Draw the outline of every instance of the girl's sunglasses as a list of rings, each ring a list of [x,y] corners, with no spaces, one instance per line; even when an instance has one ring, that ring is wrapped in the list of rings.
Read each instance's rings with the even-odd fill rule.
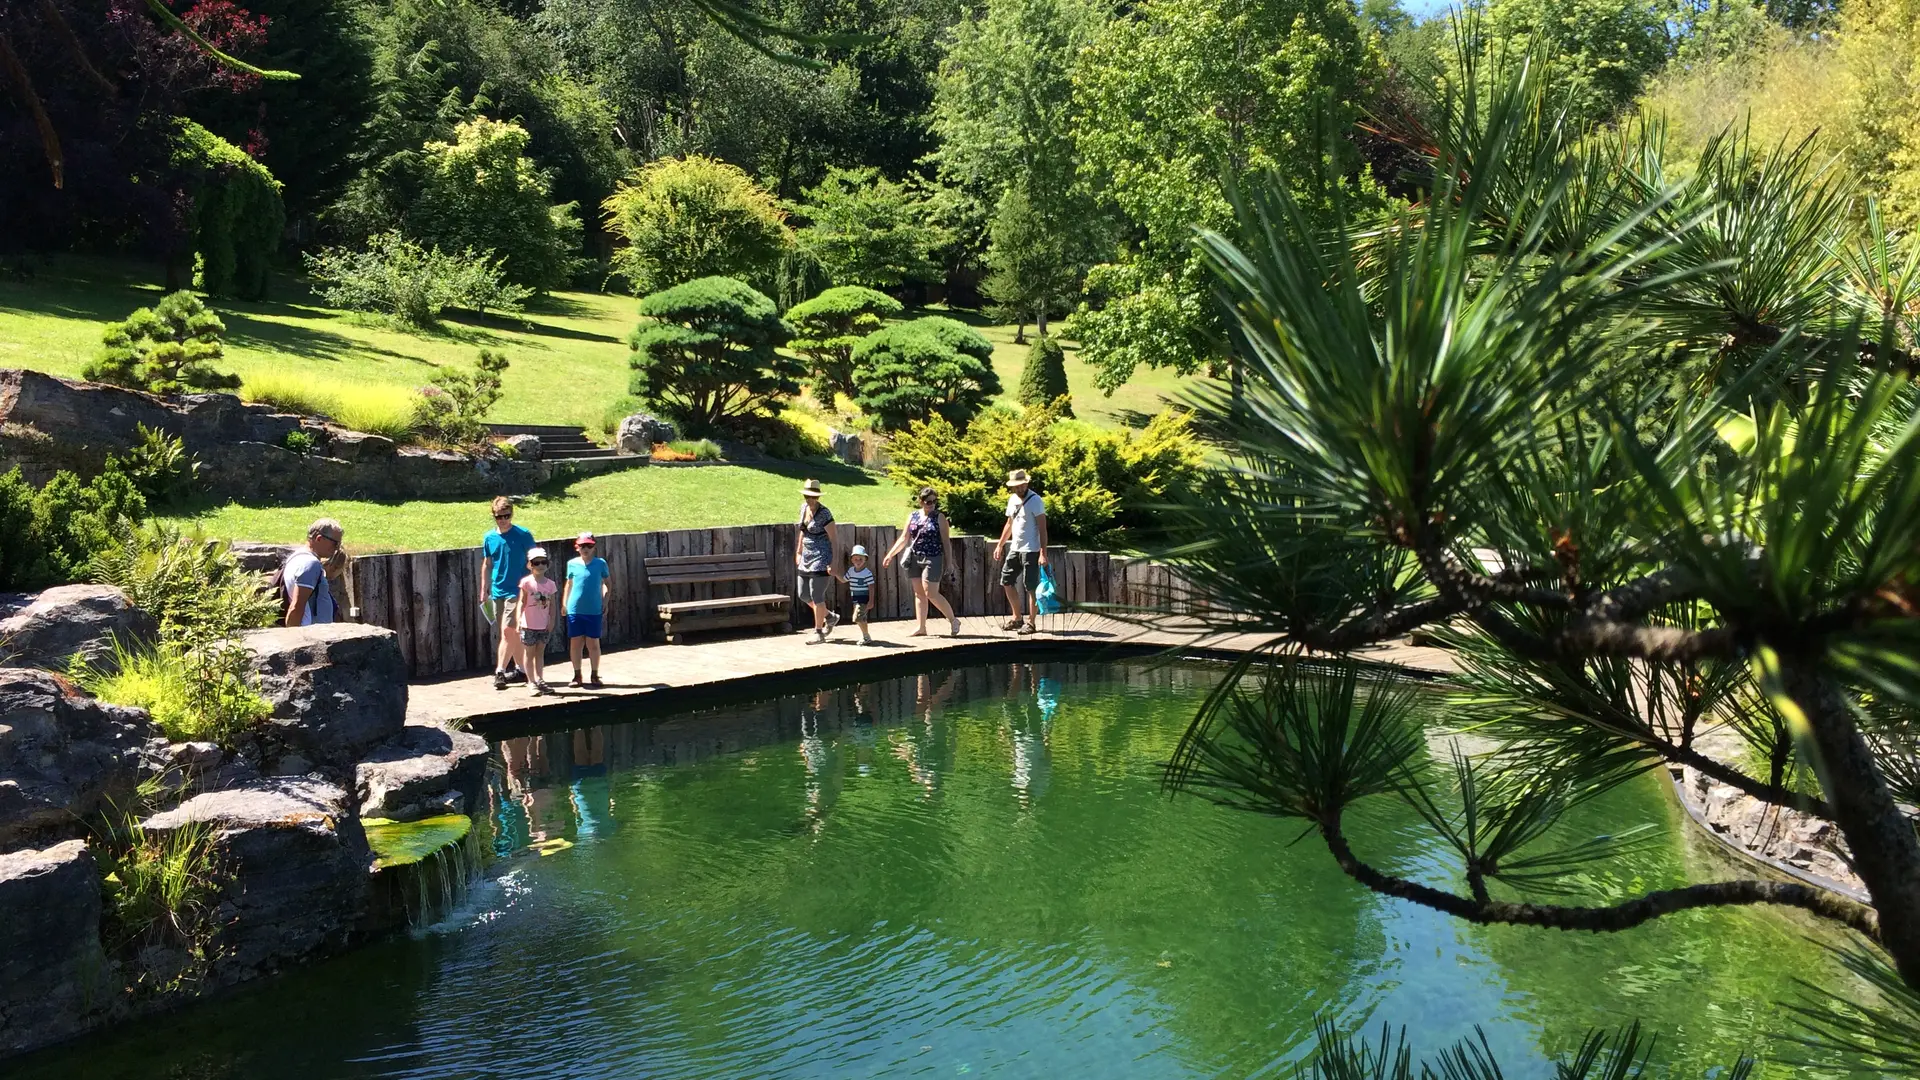
[[[549,565],[549,561],[544,559],[530,561],[530,566],[541,567]]]

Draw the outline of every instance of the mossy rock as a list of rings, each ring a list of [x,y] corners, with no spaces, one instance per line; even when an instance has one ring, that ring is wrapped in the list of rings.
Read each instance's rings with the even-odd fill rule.
[[[410,822],[400,822],[379,818],[362,819],[368,843],[376,858],[376,869],[416,864],[438,851],[463,841],[472,828],[472,820],[465,814],[448,814]]]

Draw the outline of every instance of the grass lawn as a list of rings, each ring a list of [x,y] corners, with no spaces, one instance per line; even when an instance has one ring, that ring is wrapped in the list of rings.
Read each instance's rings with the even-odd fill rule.
[[[566,292],[544,298],[522,317],[450,321],[432,332],[403,328],[384,319],[325,307],[295,275],[276,275],[269,301],[254,303],[221,299],[213,305],[227,325],[224,369],[251,378],[379,397],[390,392],[403,410],[408,396],[445,365],[469,366],[481,345],[504,350],[510,359],[502,399],[489,418],[502,423],[576,424],[600,433],[613,406],[624,404],[629,377],[626,337],[638,319],[634,297]],[[811,474],[828,485],[828,501],[842,521],[866,524],[896,523],[908,508],[906,492],[882,478],[833,464],[783,463],[690,469],[645,468],[578,481],[526,499],[520,519],[541,536],[586,529],[611,532],[789,521],[798,511],[797,481]],[[95,353],[105,324],[162,298],[160,266],[131,259],[61,257],[35,266],[30,282],[0,281],[0,367],[24,367],[73,378]],[[471,545],[488,525],[483,500],[382,503],[346,501],[281,506],[264,499],[202,509],[174,520],[199,524],[216,536],[279,541],[298,540],[313,517],[332,515],[347,525],[349,546],[363,552]],[[1068,345],[1067,370],[1078,417],[1112,428],[1142,425],[1189,381],[1167,372],[1145,370],[1109,398],[1094,387],[1092,371]],[[952,314],[995,341],[994,365],[1011,404],[1028,349],[1013,343],[1014,327],[993,324],[977,313],[937,308],[908,314]],[[799,425],[824,438],[825,428],[811,410],[793,413]]]
[[[268,302],[253,303],[220,298],[213,305],[227,326],[225,358],[220,368],[243,376],[293,376],[331,385],[387,387],[405,394],[426,383],[442,366],[468,367],[482,345],[505,350],[511,364],[504,377],[504,394],[489,419],[505,423],[557,423],[599,428],[607,408],[625,395],[629,377],[625,337],[638,320],[634,297],[557,292],[521,318],[490,318],[483,323],[448,321],[434,333],[403,329],[379,318],[324,307],[298,278],[276,274]],[[103,326],[162,298],[160,266],[136,261],[66,257],[36,267],[32,282],[0,282],[0,367],[25,367],[74,378],[98,349]]]
[[[610,408],[624,400],[629,379],[627,336],[638,320],[634,297],[563,291],[543,299],[522,317],[448,322],[432,333],[403,328],[380,318],[325,307],[298,277],[276,274],[270,300],[258,303],[220,299],[213,304],[227,325],[225,369],[246,377],[307,380],[347,388],[384,388],[403,395],[424,384],[444,365],[468,366],[481,345],[504,350],[512,363],[504,378],[503,396],[490,418],[498,422],[573,424],[600,431]],[[162,298],[160,266],[135,260],[63,257],[36,267],[32,282],[0,281],[0,367],[19,366],[74,378],[97,350],[103,325]],[[1110,397],[1095,388],[1092,370],[1067,343],[1067,373],[1078,417],[1104,427],[1140,426],[1188,381],[1168,371],[1143,370]],[[1004,386],[1003,401],[1012,402],[1028,349],[1013,343],[1015,327],[993,324],[978,313],[935,308],[908,314],[949,314],[982,331],[996,346],[994,366]]]
[[[756,466],[645,467],[579,480],[567,486],[517,500],[516,520],[542,538],[573,534],[584,528],[606,533],[773,523],[798,519],[801,480],[818,477],[825,487],[825,502],[841,522],[852,524],[900,524],[910,507],[909,492],[880,476],[839,465],[772,462]],[[171,518],[176,525],[199,525],[211,536],[282,542],[299,541],[313,518],[329,515],[343,522],[348,550],[360,554],[399,550],[422,550],[475,545],[491,523],[484,498],[453,501],[420,500],[391,503],[337,499],[298,505],[247,505],[231,503]]]

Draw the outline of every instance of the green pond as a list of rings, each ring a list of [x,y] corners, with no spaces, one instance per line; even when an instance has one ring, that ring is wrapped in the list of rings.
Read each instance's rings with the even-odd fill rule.
[[[1588,1028],[1645,1020],[1677,1076],[1710,1076],[1743,1051],[1768,1052],[1794,977],[1845,986],[1820,945],[1837,937],[1795,914],[1755,909],[1682,914],[1615,936],[1470,926],[1352,885],[1299,825],[1162,794],[1157,771],[1220,669],[1208,665],[1059,664],[962,668],[675,716],[509,740],[498,747],[487,839],[498,857],[459,907],[433,926],[181,1011],[10,1066],[27,1078],[586,1078],[964,1076],[1125,1078],[1284,1076],[1309,1049],[1316,1016],[1353,1026],[1404,1025],[1422,1052],[1483,1030],[1514,1078],[1543,1077]],[[1629,820],[1662,822],[1663,843],[1592,876],[1589,901],[1740,870],[1686,824],[1661,780],[1649,776],[1585,810],[1570,830],[1588,836]],[[1436,882],[1449,880],[1446,859],[1408,811],[1384,804],[1353,823],[1357,849],[1375,862]],[[1808,1075],[1765,1063],[1760,1076]]]

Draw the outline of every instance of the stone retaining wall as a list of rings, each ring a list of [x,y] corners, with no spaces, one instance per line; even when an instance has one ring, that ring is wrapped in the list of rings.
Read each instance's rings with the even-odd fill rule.
[[[318,418],[286,414],[266,405],[246,403],[229,394],[191,394],[169,399],[108,385],[69,381],[33,371],[0,368],[0,472],[18,465],[29,482],[43,484],[62,468],[89,475],[100,471],[107,457],[137,445],[140,425],[176,436],[202,464],[204,484],[215,496],[288,499],[353,498],[475,497],[532,492],[553,477],[551,464],[400,446],[382,436],[350,430]],[[287,436],[298,430],[312,439],[312,451],[303,455],[285,448]]]

